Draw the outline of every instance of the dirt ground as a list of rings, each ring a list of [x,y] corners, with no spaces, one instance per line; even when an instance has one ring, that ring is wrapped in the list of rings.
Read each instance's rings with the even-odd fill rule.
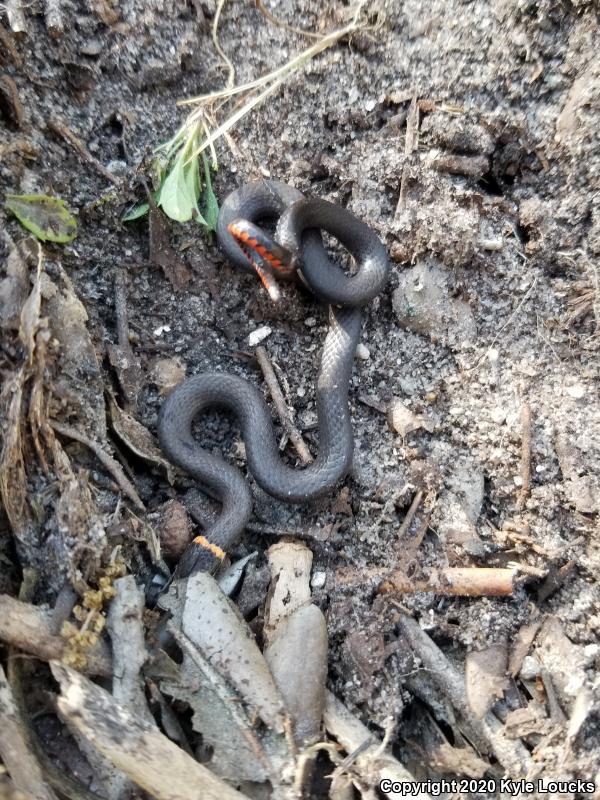
[[[598,8],[593,2],[390,1],[365,5],[369,26],[316,57],[231,131],[231,147],[221,139],[215,189],[218,199],[251,178],[272,177],[345,206],[375,229],[389,250],[392,266],[388,289],[365,309],[361,350],[349,388],[356,447],[353,470],[338,493],[310,507],[289,507],[270,499],[254,485],[254,522],[233,558],[258,551],[245,576],[249,587],[265,599],[266,550],[280,531],[298,531],[313,550],[313,600],[325,614],[329,639],[328,688],[380,738],[387,730],[394,755],[418,778],[507,774],[497,751],[484,752],[460,724],[475,708],[509,726],[539,777],[600,780],[600,612],[598,531],[600,434],[598,341],[600,228],[600,74]],[[117,431],[107,392],[153,435],[164,390],[179,372],[230,371],[263,385],[247,336],[266,324],[265,346],[305,440],[317,452],[314,380],[328,317],[307,292],[290,285],[275,308],[253,277],[234,271],[196,223],[170,224],[171,243],[190,275],[183,289],[149,258],[148,219],[123,224],[120,216],[143,196],[151,149],[171,137],[186,114],[175,101],[222,87],[225,73],[211,38],[214,2],[64,2],[65,31],[52,37],[38,3],[26,6],[27,33],[13,37],[6,17],[1,48],[0,185],[4,192],[60,195],[78,215],[78,238],[65,246],[45,244],[41,316],[47,318],[43,377],[26,372],[28,347],[8,311],[7,277],[2,286],[3,482],[14,498],[0,520],[0,592],[17,597],[23,568],[35,569],[35,587],[20,598],[54,607],[65,581],[120,544],[127,570],[147,586],[153,573],[151,542],[165,533],[165,503],[176,498],[189,508],[199,501],[193,482],[181,477],[171,487],[163,467],[134,453]],[[234,1],[224,5],[218,39],[235,67],[235,83],[244,83],[281,65],[311,42],[272,22],[253,3]],[[35,397],[15,406],[16,387],[44,386],[43,414],[103,445],[123,466],[145,510],[136,507],[86,445],[54,430],[69,466],[44,465],[26,419]],[[514,591],[508,596],[460,597],[428,590],[436,570],[457,567],[515,568]],[[288,26],[324,33],[347,24],[352,8],[345,3],[282,0],[264,5]],[[406,631],[407,616],[439,647],[451,674],[466,675],[463,697],[454,696]],[[41,666],[26,673],[39,735],[48,743],[57,724],[44,693],[56,687]],[[244,467],[239,430],[216,413],[201,427],[206,441]],[[11,246],[26,234],[14,218],[1,209],[5,270]],[[119,340],[115,297],[126,297],[128,341]],[[55,120],[77,134],[94,164],[56,132]],[[381,581],[400,570],[402,586],[383,593]],[[54,761],[71,770],[73,762],[47,743]],[[600,797],[599,791],[555,793],[561,797]],[[500,796],[498,792],[461,792],[444,796]],[[263,614],[257,601],[248,618]]]

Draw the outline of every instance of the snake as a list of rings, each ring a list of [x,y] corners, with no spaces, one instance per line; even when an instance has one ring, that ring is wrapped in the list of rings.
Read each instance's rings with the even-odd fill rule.
[[[193,421],[211,407],[231,412],[239,421],[245,448],[248,470],[266,494],[288,503],[305,503],[329,493],[349,472],[352,462],[354,443],[348,400],[349,383],[360,333],[362,308],[382,291],[388,278],[389,264],[386,249],[374,231],[344,207],[319,198],[307,196],[283,182],[265,179],[248,183],[230,193],[219,208],[216,239],[231,264],[245,271],[257,271],[265,283],[272,274],[285,279],[297,278],[321,301],[329,304],[329,325],[322,352],[316,387],[316,403],[318,423],[318,453],[313,462],[301,468],[290,466],[281,459],[269,408],[259,388],[240,376],[212,371],[186,378],[170,392],[159,411],[157,429],[160,446],[168,459],[198,481],[221,505],[221,511],[205,530],[190,543],[175,568],[174,578],[183,578],[202,570],[215,572],[229,550],[237,545],[252,514],[251,490],[241,471],[223,458],[203,448],[192,432]],[[357,268],[352,276],[330,258],[322,237],[323,231],[337,239],[353,257]],[[269,221],[277,223],[272,237],[259,224]]]

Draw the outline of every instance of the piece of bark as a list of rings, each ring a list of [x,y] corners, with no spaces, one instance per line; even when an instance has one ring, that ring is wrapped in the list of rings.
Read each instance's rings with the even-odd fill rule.
[[[133,576],[128,575],[113,582],[117,593],[111,602],[108,617],[108,628],[111,638],[113,662],[113,677],[112,694],[116,701],[145,719],[149,724],[155,724],[146,703],[141,672],[147,658],[142,617],[145,605],[144,595],[137,586]]]
[[[116,594],[110,605],[108,617],[108,627],[111,637],[113,664],[112,696],[123,708],[140,717],[151,726],[155,726],[155,722],[148,709],[142,687],[140,673],[147,656],[143,634],[142,617],[144,606],[144,597],[137,588],[133,576],[126,576],[114,582]],[[74,736],[103,785],[108,800],[120,800],[131,796],[133,787],[128,777],[94,747],[78,730],[73,730]]]
[[[73,670],[55,662],[51,665],[53,673],[61,688],[58,706],[61,715],[134,782],[157,800],[219,800],[244,800],[247,796],[233,789],[188,755],[165,736],[140,718],[126,710],[104,690]]]
[[[279,624],[295,610],[311,603],[310,577],[313,554],[304,544],[296,542],[280,542],[271,546],[268,551],[268,555],[271,572],[271,590],[268,597],[265,615],[266,623],[264,629],[265,643],[270,644],[273,632]]]
[[[507,669],[508,657],[506,643],[498,643],[479,651],[473,651],[467,654],[465,661],[465,687],[467,700],[472,711],[478,719],[482,718],[502,696],[507,683]]]

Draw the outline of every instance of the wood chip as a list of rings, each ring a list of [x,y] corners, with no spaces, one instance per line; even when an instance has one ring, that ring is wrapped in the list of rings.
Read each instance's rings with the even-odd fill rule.
[[[508,655],[506,643],[499,643],[488,647],[482,650],[469,652],[465,660],[465,687],[467,700],[471,709],[477,718],[481,719],[503,695],[507,682],[507,673]]]

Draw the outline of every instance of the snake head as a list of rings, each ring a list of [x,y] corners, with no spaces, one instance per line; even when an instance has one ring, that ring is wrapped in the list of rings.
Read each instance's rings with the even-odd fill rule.
[[[276,301],[280,300],[280,291],[277,285],[277,278],[286,278],[293,274],[296,269],[294,255],[281,246],[268,234],[258,226],[246,219],[236,219],[228,225],[227,229],[258,275],[272,300]]]

